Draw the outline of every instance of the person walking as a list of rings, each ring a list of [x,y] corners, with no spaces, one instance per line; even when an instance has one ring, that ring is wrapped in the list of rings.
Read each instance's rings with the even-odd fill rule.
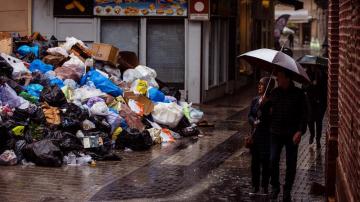
[[[291,78],[291,74],[284,70],[276,73],[276,75],[278,86],[272,92],[269,101],[271,109],[271,121],[270,125],[271,139],[271,182],[272,188],[271,199],[277,199],[280,192],[279,171],[279,163],[282,150],[284,146],[286,150],[286,169],[285,184],[283,187],[283,201],[286,202],[291,201],[291,191],[295,179],[297,162],[298,146],[301,140],[302,135],[306,132],[307,122],[307,106],[305,96],[302,90],[296,87],[295,86]]]
[[[315,137],[318,150],[322,147],[320,142],[322,133],[322,129],[323,119],[326,111],[327,105],[327,77],[324,67],[317,67],[314,65],[308,65],[306,71],[311,81],[311,85],[307,86],[306,90],[308,97],[310,108],[310,113],[308,126],[310,134],[309,144],[313,144]]]
[[[288,38],[289,42],[289,46],[292,50],[294,47],[294,35],[293,34],[289,34]]]
[[[274,80],[268,77],[264,77],[259,81],[258,88],[258,95],[252,100],[250,110],[248,116],[248,121],[252,128],[252,143],[250,147],[250,151],[252,156],[251,164],[252,180],[252,190],[250,194],[257,194],[260,190],[260,177],[261,179],[262,194],[268,194],[268,189],[270,174],[270,136],[271,138],[270,129],[270,106],[268,101],[271,90],[274,88],[275,82]]]

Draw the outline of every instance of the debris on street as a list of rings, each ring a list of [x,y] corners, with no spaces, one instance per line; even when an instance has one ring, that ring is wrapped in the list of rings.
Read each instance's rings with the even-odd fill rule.
[[[181,100],[181,94],[179,90],[168,86],[156,78],[157,74],[154,69],[140,64],[131,52],[123,51],[109,44],[94,43],[91,49],[85,43],[73,37],[67,37],[65,43],[60,44],[55,37],[47,39],[37,32],[32,35],[24,37],[12,36],[12,49],[0,52],[0,165],[34,164],[40,166],[85,165],[96,166],[95,161],[108,160],[117,161],[122,159],[114,150],[123,150],[142,151],[150,149],[151,145],[172,142],[181,137],[196,136],[200,134],[197,124],[202,120],[204,113]]]

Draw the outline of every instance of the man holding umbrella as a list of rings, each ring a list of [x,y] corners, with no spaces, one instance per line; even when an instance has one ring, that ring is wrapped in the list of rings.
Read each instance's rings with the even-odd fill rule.
[[[304,92],[295,86],[293,80],[302,83],[308,83],[309,79],[304,69],[291,57],[281,52],[269,49],[258,49],[260,50],[251,51],[240,56],[240,58],[244,59],[252,65],[259,67],[276,75],[278,87],[273,90],[270,97],[271,115],[270,131],[271,133],[271,179],[272,191],[271,198],[276,200],[280,192],[279,171],[279,163],[282,150],[284,146],[286,150],[286,171],[285,184],[283,188],[283,202],[291,201],[291,190],[295,179],[297,162],[298,146],[301,140],[302,135],[306,132],[307,120],[307,107]]]
[[[295,179],[297,163],[298,146],[301,140],[301,136],[306,132],[307,122],[307,109],[305,96],[301,89],[297,88],[293,83],[291,74],[285,71],[280,71],[276,73],[278,87],[272,91],[270,100],[272,113],[271,114],[271,123],[270,127],[271,135],[271,170],[272,199],[276,199],[280,193],[279,170],[280,155],[283,147],[286,149],[286,171],[285,184],[283,188],[283,202],[291,201],[291,190]]]

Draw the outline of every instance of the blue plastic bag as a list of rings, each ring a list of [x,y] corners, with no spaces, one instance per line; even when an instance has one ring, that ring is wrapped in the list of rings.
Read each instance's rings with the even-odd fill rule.
[[[25,90],[31,95],[38,98],[40,97],[40,94],[43,89],[43,86],[39,84],[29,84],[29,85],[25,87]]]
[[[154,88],[150,88],[148,91],[148,95],[149,99],[153,101],[154,102],[164,102],[165,98],[165,97],[164,93],[159,90],[160,89]]]
[[[44,74],[49,71],[52,71],[53,70],[53,66],[48,64],[43,63],[41,60],[37,59],[35,59],[30,65],[29,70],[32,72],[39,71]]]
[[[35,56],[36,57],[40,56],[39,55],[39,47],[40,46],[36,45],[32,47],[31,47],[27,45],[24,45],[20,46],[17,50],[17,51],[21,56],[25,56],[31,53],[33,53]]]
[[[50,79],[50,84],[51,86],[56,85],[60,88],[64,87],[65,86],[62,80],[56,77],[52,79]]]
[[[105,93],[112,95],[113,97],[117,97],[123,94],[123,90],[117,86],[111,81],[101,74],[95,70],[93,69],[92,69],[84,75],[81,80],[80,83],[82,85],[86,84],[89,81],[93,82],[93,83],[97,89],[98,89]]]

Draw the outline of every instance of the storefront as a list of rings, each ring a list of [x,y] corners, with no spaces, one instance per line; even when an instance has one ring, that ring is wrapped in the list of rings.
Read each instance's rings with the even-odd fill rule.
[[[85,11],[81,13],[73,11],[69,14],[69,10],[58,11],[58,7],[64,7],[68,5],[57,5],[64,1],[44,0],[33,0],[32,31],[37,31],[49,36],[54,35],[60,40],[64,40],[66,36],[74,36],[84,41],[90,45],[94,42],[101,42],[116,45],[120,50],[133,51],[138,55],[140,62],[156,70],[160,80],[182,89],[184,98],[191,102],[200,103],[214,99],[235,91],[238,86],[244,84],[244,76],[240,75],[236,56],[251,47],[241,48],[240,35],[249,30],[240,30],[239,6],[238,1],[212,0],[180,0],[173,1],[170,7],[160,5],[169,1],[158,0],[141,1],[140,6],[133,6],[129,9],[124,9],[122,1],[94,1],[91,6],[80,0],[77,2],[84,3]],[[197,1],[204,2],[196,5],[198,9],[207,8],[208,13],[195,15],[191,14],[191,9]],[[89,6],[93,8],[90,13],[86,10]],[[110,4],[102,4],[105,2],[113,2]],[[248,22],[252,16],[247,16]],[[251,4],[250,0],[247,4]]]

